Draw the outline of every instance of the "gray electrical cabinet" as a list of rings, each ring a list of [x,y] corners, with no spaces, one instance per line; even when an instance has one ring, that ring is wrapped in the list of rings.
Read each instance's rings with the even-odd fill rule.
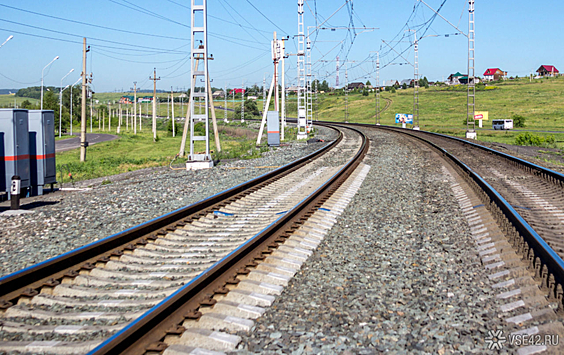
[[[44,185],[56,183],[56,169],[55,146],[54,121],[54,112],[51,110],[29,110],[29,129],[30,165],[31,195],[43,195]]]
[[[267,111],[267,141],[269,146],[280,146],[280,130],[279,115],[278,111]]]
[[[17,175],[21,178],[21,189],[30,188],[30,171],[29,148],[28,117],[28,110],[22,109],[0,109],[0,135],[2,135],[3,157],[3,172],[0,178],[0,184],[6,192],[10,192],[11,180],[12,176]]]

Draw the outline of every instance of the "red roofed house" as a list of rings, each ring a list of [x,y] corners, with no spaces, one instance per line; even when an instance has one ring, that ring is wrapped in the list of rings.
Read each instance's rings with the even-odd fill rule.
[[[232,95],[234,90],[235,94],[240,94],[245,92],[245,89],[241,88],[235,88],[230,91],[229,95]]]
[[[559,72],[554,66],[550,65],[541,65],[541,66],[536,72],[541,76],[552,76],[557,75],[560,73]]]
[[[485,80],[487,81],[498,80],[501,78],[505,78],[507,76],[507,72],[502,71],[498,68],[490,68],[485,71],[483,75]]]

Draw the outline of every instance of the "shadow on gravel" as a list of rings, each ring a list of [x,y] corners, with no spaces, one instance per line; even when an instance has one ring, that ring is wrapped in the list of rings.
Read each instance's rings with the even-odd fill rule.
[[[57,204],[60,202],[58,201],[38,201],[36,202],[32,202],[25,204],[20,205],[20,209],[25,210],[32,210],[39,207],[47,206]],[[0,206],[0,213],[1,213],[5,211],[10,210],[10,206]]]

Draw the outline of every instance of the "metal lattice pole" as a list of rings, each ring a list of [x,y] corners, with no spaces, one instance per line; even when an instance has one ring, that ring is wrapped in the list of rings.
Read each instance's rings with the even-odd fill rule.
[[[309,32],[307,37],[306,56],[306,110],[307,122],[306,124],[308,133],[312,128],[312,81],[311,64],[312,66],[311,59],[311,42],[309,36]]]
[[[316,80],[315,83],[314,94],[315,92],[315,120],[317,121],[319,120],[318,113],[319,109],[318,108],[318,80]]]
[[[414,34],[414,99],[413,118],[415,123],[412,129],[419,129],[419,102],[418,98],[419,88],[419,83],[418,60],[418,43],[416,30],[413,30]]]
[[[380,125],[380,93],[379,74],[380,67],[379,56],[379,52],[377,52],[376,71],[376,121],[376,125]]]
[[[469,0],[469,22],[468,45],[468,81],[467,85],[468,89],[467,100],[467,139],[468,137],[470,132],[470,138],[475,138],[475,123],[474,119],[475,113],[475,33],[474,10],[474,0]]]
[[[209,113],[208,109],[209,105],[208,84],[208,48],[207,25],[207,0],[192,0],[191,5],[191,42],[192,46],[191,55],[191,61],[192,75],[190,97],[190,154],[187,161],[204,161],[211,162],[209,138]],[[205,141],[205,154],[195,154],[195,141]],[[204,98],[204,110],[202,114],[195,114],[196,99]],[[195,131],[195,123],[204,121],[205,131],[204,135],[198,136]],[[198,76],[204,84],[196,93],[196,85]],[[200,67],[203,61],[203,71]]]
[[[244,120],[244,98],[245,94],[244,85],[244,81],[242,81],[241,96],[241,121],[243,124]]]
[[[349,112],[348,111],[348,70],[346,64],[345,66],[345,85],[344,89],[345,93],[345,123],[348,123]]]
[[[306,84],[305,61],[305,45],[304,22],[304,0],[298,0],[298,47],[297,60],[298,82],[298,95],[297,99],[298,121],[298,127],[297,138],[302,139],[307,137],[307,124],[306,101]]]
[[[227,95],[228,97],[227,90],[227,85],[225,82],[224,93],[224,122],[227,123],[228,123],[227,112]]]

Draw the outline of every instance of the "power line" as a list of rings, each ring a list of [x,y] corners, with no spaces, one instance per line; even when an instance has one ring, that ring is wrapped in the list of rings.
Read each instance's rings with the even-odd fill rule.
[[[258,9],[255,5],[250,2],[250,0],[245,0],[258,12],[267,20],[273,25],[281,31],[287,34],[287,32],[282,29],[271,20]]]
[[[10,6],[4,4],[0,4],[0,6],[23,12],[54,19],[83,25],[98,28],[114,31],[138,35],[170,39],[176,40],[189,41],[189,39],[169,36],[159,35],[126,30],[114,28],[109,27],[100,25],[92,24],[80,21],[68,19],[63,18],[51,15],[44,14],[28,10],[18,8]]]
[[[167,21],[173,23],[177,24],[184,27],[190,28],[191,27],[187,25],[176,21],[148,10],[144,9],[141,7],[126,0],[122,0],[125,4],[120,3],[114,0],[108,0],[111,2],[124,7],[143,13],[147,15]],[[130,6],[126,5],[127,4],[131,5]]]
[[[88,37],[89,39],[104,42],[126,46],[130,46],[131,47],[148,49],[154,51],[158,51],[161,53],[171,53],[175,52],[184,54],[187,52],[178,52],[174,50],[169,50],[158,48],[150,47],[135,45],[127,43],[120,42],[107,40],[102,39],[93,37]],[[61,31],[53,30],[36,26],[21,23],[0,18],[0,21],[2,21],[22,26],[36,29],[65,35],[73,37],[83,38],[88,36],[74,34]],[[128,50],[133,50],[132,48]]]

